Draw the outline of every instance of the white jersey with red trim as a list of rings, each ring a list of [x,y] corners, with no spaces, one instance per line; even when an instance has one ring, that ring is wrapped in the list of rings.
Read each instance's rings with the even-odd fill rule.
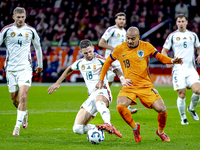
[[[43,68],[42,52],[40,44],[40,39],[35,29],[31,27],[26,24],[22,27],[19,28],[15,26],[14,22],[13,24],[8,25],[3,28],[0,33],[0,45],[4,42],[6,46],[7,52],[5,64],[4,64],[6,71],[17,71],[27,69],[29,70],[32,69],[32,65],[30,47],[32,41],[34,47],[35,47],[38,63],[38,67],[41,68]]]
[[[95,53],[95,57],[90,61],[86,61],[85,58],[80,59],[73,63],[71,67],[72,67],[73,70],[80,70],[81,73],[83,77],[86,84],[86,86],[88,90],[89,96],[95,89],[95,85],[98,83],[100,76],[103,65],[106,59],[103,57]],[[108,84],[107,78],[104,78],[104,83],[108,90],[110,90]],[[114,68],[116,67],[112,66],[114,70]]]
[[[124,42],[125,40],[126,42],[126,30],[124,29],[120,29],[116,26],[118,25],[114,25],[114,26],[109,27],[104,33],[102,37],[104,39],[105,39],[108,45],[114,47],[114,48],[118,45]],[[111,51],[112,50],[106,49],[106,53],[105,56],[106,58],[110,55]]]
[[[183,64],[174,64],[173,70],[185,70],[194,68],[195,64],[195,54],[194,56],[195,51],[194,47],[199,47],[200,45],[199,40],[196,34],[197,33],[192,32],[188,30],[187,30],[184,32],[180,32],[177,30],[176,30],[168,36],[163,47],[170,50],[171,46],[174,53],[174,57],[184,58],[183,59]]]

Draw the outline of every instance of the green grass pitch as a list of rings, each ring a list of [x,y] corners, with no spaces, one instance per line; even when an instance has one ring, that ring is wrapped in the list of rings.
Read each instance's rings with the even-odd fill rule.
[[[87,137],[86,134],[82,135],[75,134],[72,129],[75,117],[81,105],[87,98],[87,89],[83,86],[61,86],[57,92],[50,95],[47,94],[47,90],[48,86],[32,86],[29,92],[28,100],[29,120],[29,126],[25,130],[21,128],[19,137],[13,137],[12,134],[16,120],[16,110],[11,101],[7,86],[0,86],[0,142],[0,149],[4,150],[48,150],[125,150],[135,149],[142,150],[170,150],[177,149],[181,150],[185,149],[192,150],[196,150],[200,149],[200,121],[194,121],[188,112],[186,110],[186,114],[190,125],[184,126],[180,124],[180,119],[176,105],[177,94],[171,86],[165,87],[156,87],[156,88],[162,97],[168,110],[168,117],[165,132],[170,138],[172,142],[162,142],[160,138],[156,134],[158,122],[157,121],[157,113],[153,110],[145,108],[137,98],[138,105],[133,106],[138,109],[137,113],[132,115],[135,121],[141,123],[141,135],[142,139],[141,143],[136,143],[134,139],[132,129],[125,123],[116,110],[116,98],[119,91],[120,87],[111,86],[111,90],[113,95],[113,101],[110,107],[112,124],[122,133],[122,138],[119,138],[115,135],[111,135],[105,132],[105,139],[100,145],[93,145],[87,141]],[[98,114],[91,123],[94,124],[102,124],[103,122],[99,114]],[[191,90],[187,90],[186,99],[186,105],[190,105],[190,99],[192,92]],[[199,103],[195,110],[200,115]]]

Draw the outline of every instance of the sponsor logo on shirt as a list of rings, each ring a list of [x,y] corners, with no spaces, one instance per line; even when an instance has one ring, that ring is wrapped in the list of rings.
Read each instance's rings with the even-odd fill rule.
[[[22,36],[21,32],[19,35],[18,33],[18,36]]]
[[[187,39],[185,36],[183,39]]]
[[[85,65],[82,65],[81,68],[81,70],[85,70]]]
[[[91,69],[90,65],[89,67],[88,65],[87,69]]]
[[[176,40],[178,41],[182,38],[179,37],[177,37]]]
[[[17,34],[15,32],[11,32],[10,36],[13,37]]]

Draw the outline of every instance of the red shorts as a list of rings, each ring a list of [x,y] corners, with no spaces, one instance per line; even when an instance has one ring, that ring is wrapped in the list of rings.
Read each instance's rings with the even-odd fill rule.
[[[120,92],[118,96],[118,97],[121,96],[125,96],[129,98],[133,101],[132,104],[132,105],[136,105],[137,104],[136,102],[136,98],[138,97],[143,105],[148,108],[151,108],[151,106],[154,102],[154,101],[158,99],[162,99],[158,92],[154,87],[155,86],[149,87],[145,87],[129,86],[122,86],[120,90]]]

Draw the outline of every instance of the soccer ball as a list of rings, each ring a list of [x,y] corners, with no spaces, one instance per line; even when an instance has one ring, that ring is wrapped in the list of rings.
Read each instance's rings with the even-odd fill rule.
[[[96,127],[92,129],[87,132],[87,138],[90,143],[95,144],[100,144],[102,141],[103,143],[103,141],[105,137],[104,132],[103,131],[98,129]]]

